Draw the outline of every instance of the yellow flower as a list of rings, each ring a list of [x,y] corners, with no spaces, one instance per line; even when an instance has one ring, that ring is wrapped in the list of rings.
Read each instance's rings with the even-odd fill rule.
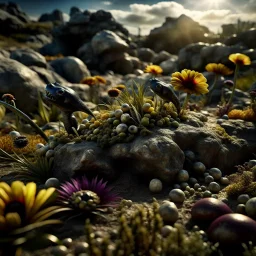
[[[251,64],[251,60],[250,59],[247,55],[239,53],[237,53],[229,55],[229,60],[233,62],[234,64],[242,66],[243,65],[249,65]]]
[[[172,74],[171,83],[173,86],[175,90],[181,91],[185,92],[189,94],[198,94],[196,95],[204,94],[208,93],[208,89],[207,79],[200,73],[193,70],[192,70],[185,69],[180,72],[176,72]]]
[[[144,72],[147,73],[152,73],[154,75],[158,75],[162,73],[163,71],[161,67],[157,65],[149,65],[145,68]]]
[[[109,97],[110,97],[114,98],[119,96],[121,92],[120,90],[116,88],[111,88],[113,89],[109,89],[108,92]]]
[[[31,182],[24,185],[24,183],[20,181],[15,181],[10,185],[4,182],[0,182],[0,231],[5,231],[9,232],[15,229],[27,226],[27,225],[44,221],[52,215],[60,211],[61,207],[57,206],[45,207],[47,204],[53,200],[53,195],[55,191],[55,188],[42,189],[37,194],[37,187],[35,183]]]
[[[94,85],[98,83],[98,80],[94,77],[85,77],[87,78],[83,78],[80,82],[81,84]]]
[[[233,73],[233,70],[230,69],[224,65],[220,63],[216,64],[218,63],[211,63],[207,64],[205,68],[208,72],[212,72],[218,75],[222,75],[224,76],[229,75]]]
[[[99,83],[106,84],[107,83],[106,79],[105,79],[101,76],[94,76],[94,77],[98,82]]]
[[[122,84],[119,84],[114,87],[115,88],[121,90],[127,89],[126,88],[126,86]]]

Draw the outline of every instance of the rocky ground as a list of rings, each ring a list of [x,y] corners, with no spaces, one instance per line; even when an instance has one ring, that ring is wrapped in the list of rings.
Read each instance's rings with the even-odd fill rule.
[[[176,124],[163,127],[155,125],[147,136],[138,136],[129,143],[118,143],[106,148],[99,147],[94,141],[81,140],[74,142],[42,146],[43,157],[51,154],[53,158],[52,176],[62,181],[83,174],[93,177],[97,175],[106,179],[124,201],[116,208],[110,208],[106,218],[98,217],[92,219],[92,233],[97,239],[91,241],[85,234],[85,217],[80,217],[64,221],[63,225],[52,227],[47,232],[56,235],[63,247],[57,247],[55,239],[42,250],[24,251],[20,255],[103,255],[88,252],[88,244],[101,248],[104,237],[109,235],[113,241],[120,238],[120,217],[122,213],[129,220],[142,206],[152,210],[154,197],[160,206],[165,205],[168,213],[167,218],[175,216],[175,221],[166,221],[163,212],[164,225],[177,223],[182,224],[189,232],[194,224],[201,225],[191,219],[191,209],[200,198],[215,198],[229,206],[232,212],[248,215],[255,220],[255,202],[253,214],[248,214],[245,209],[246,200],[237,199],[240,194],[247,194],[251,199],[255,198],[253,168],[255,164],[256,142],[255,122],[238,119],[231,119],[226,115],[216,115],[221,98],[229,99],[231,88],[224,85],[224,81],[234,79],[232,75],[220,77],[213,93],[211,103],[203,108],[198,107],[198,97],[192,97],[187,120],[169,119]],[[53,118],[50,123],[43,120],[39,110],[39,93],[45,91],[46,84],[57,82],[75,91],[91,110],[98,110],[96,102],[90,97],[91,85],[82,82],[86,79],[99,74],[107,82],[98,87],[97,96],[100,103],[114,102],[108,95],[108,90],[123,83],[130,90],[133,83],[144,84],[149,88],[148,81],[151,75],[144,72],[145,67],[151,64],[159,65],[163,70],[160,80],[170,84],[171,73],[185,69],[193,69],[203,73],[211,86],[214,79],[212,73],[204,71],[207,63],[222,63],[234,70],[234,65],[227,58],[232,53],[243,53],[251,58],[251,66],[241,68],[233,104],[235,109],[244,109],[250,106],[251,100],[248,90],[255,89],[256,57],[255,28],[230,37],[212,35],[208,29],[182,14],[178,19],[168,18],[161,27],[153,29],[146,38],[132,35],[107,12],[102,10],[93,13],[74,7],[70,9],[70,20],[65,23],[62,12],[55,10],[49,14],[43,14],[38,21],[32,21],[15,3],[0,4],[0,61],[0,95],[8,93],[15,95],[16,106],[27,114],[50,134],[55,134],[63,124],[58,121],[63,120],[61,116]],[[4,140],[15,124],[15,116],[8,111],[1,117],[0,129],[1,133],[0,144],[2,149],[12,151],[13,147]],[[10,184],[15,179],[12,171],[19,170],[19,166],[12,162],[0,161],[0,180]],[[20,133],[29,136],[34,133],[29,125],[22,121]],[[184,197],[181,203],[172,198],[169,193],[174,189],[178,189],[179,196]],[[31,143],[34,147],[27,156],[32,158],[31,152],[35,151],[36,144],[44,140],[31,139]],[[216,168],[221,171],[221,177],[214,178],[210,168]],[[242,186],[231,190],[224,190],[228,185],[237,183]],[[238,183],[247,179],[243,175],[248,175],[250,183]],[[176,205],[165,204],[165,200],[174,201]],[[210,255],[200,251],[191,255]],[[148,90],[146,96],[154,96],[153,92]],[[77,114],[78,119],[81,123],[84,118]],[[175,34],[171,41],[167,34]],[[253,190],[245,190],[251,183]],[[184,100],[185,94],[181,94],[179,99]],[[253,248],[248,255],[255,255]],[[155,186],[149,184],[155,178]],[[223,250],[224,255],[230,255],[228,251]],[[175,255],[187,255],[177,251]],[[178,247],[183,248],[183,244],[176,243]],[[164,236],[162,226],[159,233]],[[129,244],[124,238],[121,243]],[[66,238],[72,238],[73,242],[69,242]],[[188,35],[182,31],[191,31]],[[48,106],[48,111],[54,111]],[[42,182],[39,187],[45,187]],[[235,193],[232,198],[231,192]]]

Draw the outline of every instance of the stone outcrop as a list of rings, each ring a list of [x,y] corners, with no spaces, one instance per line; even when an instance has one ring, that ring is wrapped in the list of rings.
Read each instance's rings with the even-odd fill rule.
[[[164,50],[170,53],[177,54],[179,50],[188,44],[199,42],[206,42],[205,33],[208,33],[210,31],[205,27],[201,26],[196,22],[184,14],[177,18],[166,17],[166,20],[162,26],[154,29],[150,31],[150,33],[145,42],[145,46],[150,48],[157,52]]]
[[[214,167],[220,168],[223,174],[234,172],[234,166],[241,164],[248,160],[256,150],[256,144],[255,129],[252,123],[236,120],[223,120],[220,125],[216,123],[215,117],[207,117],[202,114],[194,112],[190,112],[190,118],[176,129],[172,128],[155,128],[151,134],[147,136],[138,136],[135,140],[130,143],[122,143],[116,144],[107,149],[101,149],[93,142],[70,143],[62,145],[58,145],[55,149],[53,175],[62,180],[77,175],[84,174],[90,176],[98,175],[109,180],[118,178],[126,173],[130,173],[135,176],[142,177],[144,181],[154,178],[158,178],[167,183],[172,183],[177,172],[184,168],[183,164],[185,159],[183,151],[188,150],[192,150],[196,155],[195,161],[202,161],[208,169]],[[192,165],[186,167],[193,172]]]
[[[50,21],[55,22],[64,23],[64,21],[63,12],[59,10],[55,9],[57,10],[55,10],[51,13],[46,13],[41,15],[38,20],[40,22],[46,22]]]
[[[1,95],[7,93],[13,94],[16,99],[16,103],[17,107],[26,113],[31,113],[37,109],[38,101],[38,91],[44,91],[45,85],[41,80],[37,74],[37,73],[33,71],[24,65],[17,61],[7,58],[0,57],[0,91]]]

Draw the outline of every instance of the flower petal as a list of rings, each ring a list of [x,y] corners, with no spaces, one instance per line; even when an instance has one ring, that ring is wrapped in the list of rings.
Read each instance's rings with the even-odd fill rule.
[[[0,188],[0,199],[2,199],[5,203],[9,203],[11,200],[11,199],[4,189],[2,188]]]
[[[26,212],[27,218],[29,217],[34,204],[36,192],[36,184],[33,182],[31,182],[26,185],[24,194],[25,196],[25,202]]]
[[[5,219],[6,217],[6,224],[7,226],[12,228],[14,229],[20,226],[21,224],[21,219],[18,213],[14,212],[10,212],[12,213],[7,213]]]
[[[14,181],[13,183],[12,181],[11,187],[13,195],[13,199],[20,202],[24,202],[24,189],[23,189],[25,185],[24,184],[23,182],[19,181]]]

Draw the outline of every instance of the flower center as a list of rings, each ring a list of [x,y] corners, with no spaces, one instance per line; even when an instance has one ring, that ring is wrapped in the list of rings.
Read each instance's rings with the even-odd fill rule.
[[[85,211],[90,211],[95,210],[100,203],[100,198],[95,192],[88,190],[83,190],[73,193],[69,201],[75,208],[79,208]]]
[[[184,87],[188,88],[186,89],[192,89],[190,90],[194,89],[195,84],[193,80],[192,81],[190,80],[184,80]]]
[[[22,221],[23,220],[25,219],[25,205],[22,203],[17,201],[13,201],[13,202],[7,204],[5,208],[4,215],[8,214],[6,213],[11,213],[15,212],[18,213]]]

